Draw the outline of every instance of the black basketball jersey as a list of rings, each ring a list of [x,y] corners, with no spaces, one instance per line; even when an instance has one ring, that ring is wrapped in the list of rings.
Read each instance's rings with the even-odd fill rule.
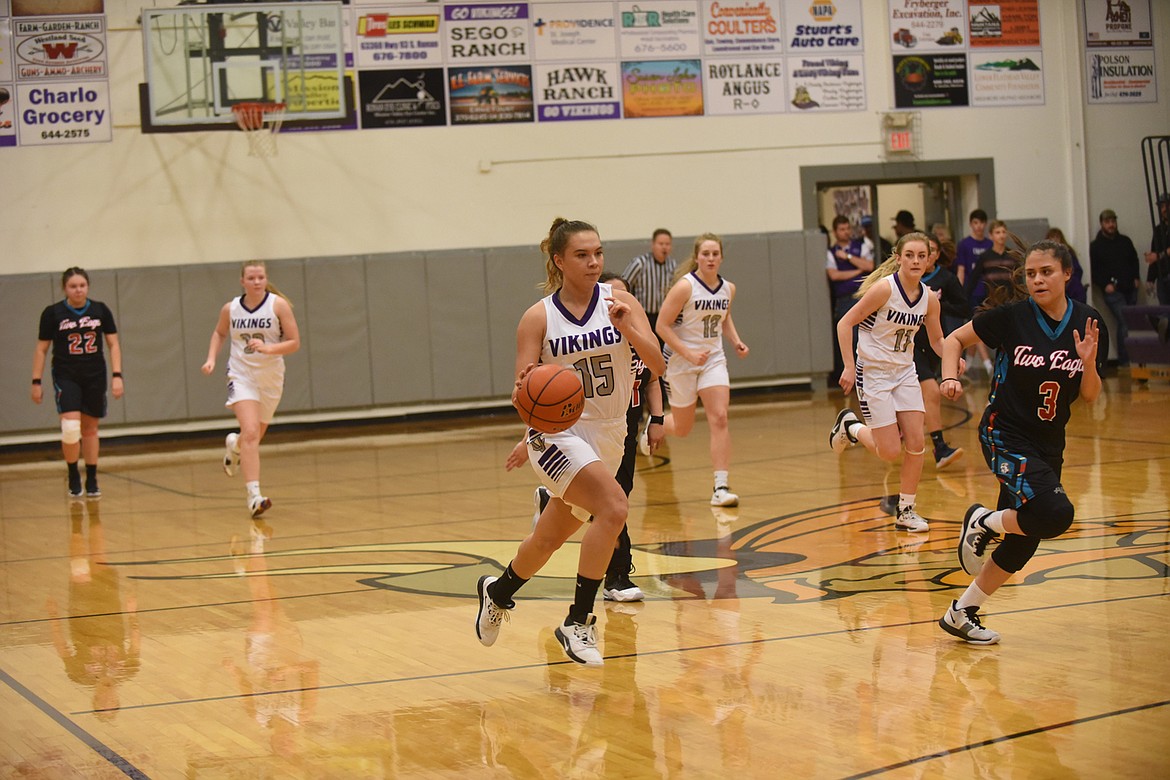
[[[984,427],[1010,434],[1014,439],[1031,443],[1038,454],[1061,456],[1065,442],[1065,428],[1070,416],[1072,403],[1079,394],[1084,367],[1075,349],[1074,330],[1084,337],[1086,320],[1093,318],[1101,325],[1100,314],[1090,306],[1070,300],[1063,319],[1057,322],[1047,317],[1030,298],[976,314],[972,322],[976,335],[997,353],[988,406],[983,418]],[[1102,327],[1102,341],[1108,336]]]
[[[38,339],[53,342],[52,366],[54,371],[67,370],[80,374],[105,373],[104,348],[104,335],[117,333],[117,328],[111,311],[104,303],[90,299],[81,310],[73,309],[64,299],[45,308],[41,316]]]

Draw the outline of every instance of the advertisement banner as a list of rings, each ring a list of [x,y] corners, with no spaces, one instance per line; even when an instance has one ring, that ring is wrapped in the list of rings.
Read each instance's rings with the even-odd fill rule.
[[[552,64],[536,66],[536,90],[537,116],[540,121],[575,121],[605,119],[617,119],[621,117],[621,75],[618,63],[605,63]]]
[[[1026,52],[975,52],[970,55],[970,98],[972,106],[1002,106],[1043,105],[1045,98],[1041,51]]]
[[[1153,48],[1114,48],[1105,50],[1099,49],[1086,52],[1086,67],[1088,102],[1094,104],[1157,102],[1157,91],[1155,73],[1155,58]]]
[[[13,41],[10,24],[8,18],[0,17],[0,83],[8,83],[14,81],[13,58]]]
[[[359,71],[358,79],[361,128],[378,128],[443,126],[447,124],[443,68],[423,68],[425,69]]]
[[[783,32],[781,28],[780,0],[707,0],[703,4],[703,50],[706,55],[762,54],[779,54],[783,48]]]
[[[866,109],[866,95],[863,74],[864,57],[860,54],[789,56],[788,58],[788,93],[791,99],[790,105],[797,110],[810,112],[825,111],[858,111]]]
[[[965,106],[969,105],[966,56],[962,54],[925,54],[910,56],[897,56],[893,58],[895,102],[896,108],[916,108]]]
[[[621,55],[622,59],[638,59],[650,57],[696,57],[700,55],[700,19],[698,2],[671,0],[642,0],[642,3],[630,2],[619,2]]]
[[[104,17],[85,16],[38,19],[18,19],[13,21],[13,60],[18,80],[71,79],[84,78],[108,78],[108,63]]]
[[[769,59],[718,60],[706,60],[704,64],[704,85],[706,92],[706,115],[760,114],[784,113],[787,109],[785,90],[785,66],[782,56]]]
[[[1038,0],[1000,0],[994,3],[972,1],[968,6],[969,45],[973,48],[988,47],[1007,47],[1038,48],[1040,44],[1040,30]]]
[[[530,6],[533,18],[535,59],[539,61],[579,61],[585,59],[617,60],[616,25],[613,5],[606,3],[535,3]]]
[[[1153,43],[1150,6],[1149,0],[1125,0],[1121,2],[1114,0],[1084,0],[1086,43],[1087,47],[1124,46],[1152,47]]]
[[[16,120],[17,106],[15,100],[15,85],[11,83],[0,83],[0,147],[16,146]]]
[[[701,67],[699,59],[647,61],[622,62],[623,112],[626,118],[681,116],[701,116],[704,112]]]
[[[964,0],[931,0],[927,3],[920,0],[889,0],[892,51],[896,55],[913,49],[919,51],[940,51],[953,50],[964,45],[964,32],[967,28]]]
[[[356,60],[359,67],[371,67],[384,68],[391,65],[404,67],[441,64],[443,59],[440,38],[440,13],[437,7],[429,8],[422,6],[399,9],[375,8],[358,11],[355,35],[357,43]]]
[[[534,122],[534,106],[532,86],[532,67],[527,65],[449,68],[447,74],[451,121],[451,125]]]
[[[17,84],[19,113],[17,117],[18,137],[20,146],[107,142],[113,137],[108,83],[103,81],[74,83]]]
[[[860,52],[862,48],[862,21],[860,0],[838,0],[834,2],[810,2],[806,0],[785,0],[784,9],[785,28],[788,32],[787,47],[789,54],[803,53],[812,56],[826,52]]]
[[[471,5],[448,5],[443,8],[446,61],[450,66],[464,63],[495,64],[526,63],[530,61],[532,52],[529,39],[530,28],[527,3],[494,3]]]

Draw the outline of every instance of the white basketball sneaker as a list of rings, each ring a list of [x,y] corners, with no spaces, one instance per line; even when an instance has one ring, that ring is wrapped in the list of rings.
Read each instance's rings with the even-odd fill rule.
[[[831,449],[837,454],[841,454],[849,447],[857,443],[857,439],[849,434],[848,428],[852,423],[861,422],[851,408],[846,408],[839,413],[830,434],[829,441]]]
[[[898,507],[895,526],[897,530],[912,532],[925,532],[929,530],[928,522],[918,514],[913,506]]]
[[[228,477],[235,476],[239,460],[239,447],[238,443],[239,435],[235,431],[227,435],[225,439],[225,452],[222,460],[223,470]]]
[[[261,496],[255,496],[250,498],[248,504],[251,517],[255,519],[271,508],[272,503],[269,498]]]
[[[711,506],[724,507],[734,507],[739,505],[739,498],[737,494],[731,492],[727,486],[715,486],[710,502]]]
[[[596,617],[590,613],[585,624],[577,623],[558,626],[555,631],[555,635],[568,657],[576,663],[593,667],[599,667],[603,665],[603,657],[597,648],[596,627]]]

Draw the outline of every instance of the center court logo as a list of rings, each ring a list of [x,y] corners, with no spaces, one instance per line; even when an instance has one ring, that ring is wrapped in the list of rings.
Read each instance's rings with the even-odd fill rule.
[[[737,515],[717,508],[710,536],[635,545],[632,558],[639,574],[654,579],[660,587],[647,589],[665,600],[693,590],[696,584],[717,583],[716,598],[766,598],[777,604],[813,603],[881,592],[939,593],[969,584],[954,557],[961,522],[933,518],[930,537],[894,533],[876,498],[804,510],[735,529]],[[265,552],[264,573],[249,573],[235,554],[159,560],[108,561],[111,566],[128,566],[131,578],[145,580],[195,581],[255,576],[343,576],[370,588],[410,593],[474,599],[476,582],[482,574],[499,574],[515,553],[519,537],[500,540],[443,540],[291,549]],[[1109,520],[1078,520],[1073,533],[1045,541],[1015,588],[1057,579],[1087,578],[1096,581],[1164,580],[1164,561],[1170,552],[1165,530],[1169,517]],[[579,543],[572,542],[565,545],[523,591],[525,598],[564,598],[567,584],[575,580]],[[865,552],[853,558],[839,556],[841,533],[854,535]]]

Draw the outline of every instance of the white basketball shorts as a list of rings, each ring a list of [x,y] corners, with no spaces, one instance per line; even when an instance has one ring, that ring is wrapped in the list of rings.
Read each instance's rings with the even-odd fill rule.
[[[589,464],[598,461],[602,462],[609,474],[615,474],[622,461],[627,426],[624,418],[599,421],[583,420],[562,433],[548,434],[531,431],[528,440],[529,459],[541,482],[552,495],[563,499],[565,492],[580,470]],[[586,508],[568,504],[579,521],[587,522],[592,513]]]
[[[871,428],[880,428],[896,424],[898,412],[912,411],[925,412],[921,390],[913,364],[888,368],[881,366],[865,366],[856,363],[856,391],[865,424]]]

